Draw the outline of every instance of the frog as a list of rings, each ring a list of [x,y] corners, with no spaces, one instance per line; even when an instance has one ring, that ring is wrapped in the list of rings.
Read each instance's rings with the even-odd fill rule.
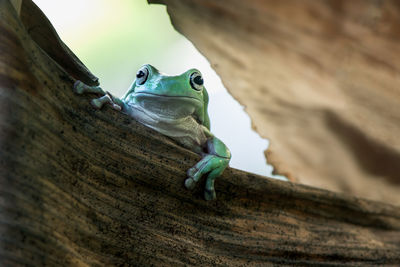
[[[152,65],[146,63],[136,73],[136,77],[123,97],[119,98],[104,90],[99,86],[90,86],[77,79],[74,85],[74,92],[80,95],[88,93],[100,94],[101,96],[90,101],[91,105],[96,109],[100,109],[105,105],[109,105],[114,109],[128,115],[140,123],[174,140],[183,147],[200,155],[201,159],[192,167],[187,170],[184,185],[187,189],[192,190],[203,176],[206,177],[204,192],[205,200],[216,200],[215,183],[216,178],[220,176],[228,166],[231,158],[231,152],[225,144],[210,132],[210,119],[208,113],[209,96],[204,84],[203,76],[198,69],[190,69],[180,75],[172,76],[162,73]]]

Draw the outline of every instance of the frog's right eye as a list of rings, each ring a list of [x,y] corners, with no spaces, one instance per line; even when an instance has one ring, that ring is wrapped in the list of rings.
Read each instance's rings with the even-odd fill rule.
[[[148,69],[145,67],[143,67],[137,72],[136,77],[136,84],[139,85],[143,85],[146,81],[148,77],[149,73]]]

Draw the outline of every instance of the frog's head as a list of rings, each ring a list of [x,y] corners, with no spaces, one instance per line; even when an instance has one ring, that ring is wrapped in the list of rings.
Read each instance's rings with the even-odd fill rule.
[[[151,65],[148,64],[141,67],[136,74],[136,79],[133,83],[130,91],[132,92],[134,101],[145,109],[164,118],[177,119],[184,117],[191,116],[197,120],[201,124],[209,128],[210,125],[207,111],[208,103],[208,94],[203,84],[203,79],[201,73],[195,69],[191,69],[177,76],[169,76],[161,73]]]

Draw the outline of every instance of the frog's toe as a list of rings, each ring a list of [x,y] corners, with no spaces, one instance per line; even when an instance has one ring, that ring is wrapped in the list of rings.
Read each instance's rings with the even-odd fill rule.
[[[198,172],[197,168],[193,167],[191,168],[187,171],[187,175],[190,177],[194,177],[197,172]]]
[[[73,89],[75,93],[79,94],[83,94],[85,92],[84,88],[84,84],[79,80],[77,80],[74,84]]]
[[[123,110],[122,109],[121,106],[118,105],[113,103],[112,106],[113,109],[119,111]]]
[[[196,184],[196,183],[193,178],[190,177],[186,179],[185,182],[185,187],[190,190],[194,189],[194,188]]]
[[[103,105],[102,101],[101,101],[98,99],[92,99],[90,102],[93,107],[97,109],[100,109]]]
[[[216,194],[215,190],[213,190],[205,189],[204,194],[204,196],[205,200],[209,201],[210,200],[215,200],[216,198]]]

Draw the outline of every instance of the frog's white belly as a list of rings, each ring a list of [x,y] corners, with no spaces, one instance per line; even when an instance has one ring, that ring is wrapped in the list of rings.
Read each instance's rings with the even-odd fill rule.
[[[187,148],[195,152],[200,152],[202,146],[206,143],[207,139],[204,129],[205,127],[197,122],[192,116],[183,117],[178,119],[163,117],[150,111],[144,110],[140,105],[134,105],[130,104],[130,109],[128,109],[129,115],[131,116],[139,122],[171,138],[175,140],[182,145]]]

